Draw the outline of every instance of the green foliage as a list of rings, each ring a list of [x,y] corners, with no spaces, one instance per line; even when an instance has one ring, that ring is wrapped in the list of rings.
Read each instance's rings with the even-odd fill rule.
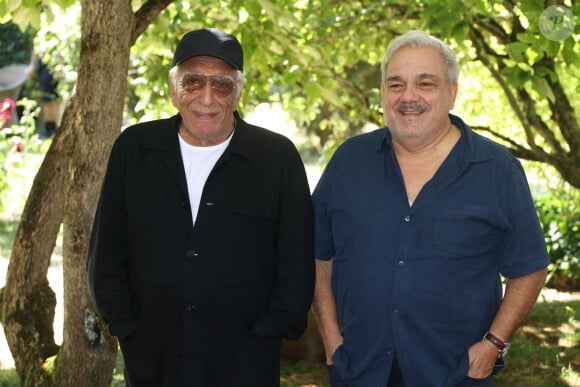
[[[36,117],[38,116],[40,109],[35,101],[27,99],[20,99],[16,105],[23,107],[23,113],[19,124],[7,128],[0,131],[0,213],[12,212],[16,206],[17,211],[22,210],[25,198],[26,190],[22,191],[25,180],[22,174],[27,170],[36,168],[37,155],[45,153],[49,142],[41,141],[36,133]],[[20,191],[22,195],[15,195],[15,191]]]
[[[546,144],[540,132],[523,126],[530,124],[522,115],[532,108],[543,121],[543,130],[554,133],[554,142],[566,144],[573,135],[564,136],[552,113],[554,104],[563,99],[554,92],[556,83],[568,97],[574,114],[580,107],[580,99],[572,98],[580,86],[580,48],[578,34],[559,42],[548,40],[540,33],[538,20],[546,5],[535,0],[526,0],[518,3],[482,0],[454,1],[428,0],[422,1],[364,0],[352,1],[322,0],[300,1],[248,0],[213,2],[208,0],[192,2],[179,0],[169,5],[139,38],[132,50],[128,81],[126,124],[168,116],[176,112],[170,102],[167,75],[171,63],[172,49],[187,30],[203,27],[216,27],[238,36],[244,46],[246,87],[243,92],[241,113],[264,101],[280,101],[298,126],[308,134],[318,136],[318,146],[329,156],[343,140],[362,131],[366,126],[383,126],[380,90],[380,62],[390,38],[410,29],[424,29],[450,43],[456,50],[462,66],[459,98],[455,112],[472,125],[503,136],[504,144],[526,148],[532,139],[549,152],[559,152],[550,144]],[[78,2],[71,0],[50,1],[41,16],[42,26],[36,40],[42,51],[48,53],[53,67],[65,79],[66,91],[71,90],[75,80],[78,57]],[[17,2],[21,8],[40,6],[36,0],[0,0],[0,9],[13,9]],[[578,19],[580,12],[578,5],[564,1]],[[533,106],[519,100],[525,93],[532,97]]]
[[[41,6],[41,2],[38,0],[0,0],[0,15],[4,15],[0,18],[0,22],[4,22],[11,20],[23,29],[30,25],[33,28],[38,28],[40,24]]]
[[[34,42],[35,46],[35,53],[40,56],[43,62],[47,64],[53,76],[58,82],[58,90],[59,99],[65,101],[71,96],[76,82],[80,51],[80,15],[81,9],[79,3],[75,4],[70,0],[68,0],[69,4],[65,10],[55,6],[45,7],[42,16],[42,25],[36,34]],[[61,22],[66,19],[66,23]],[[67,2],[61,1],[66,5]]]
[[[0,257],[4,257],[6,258],[10,257],[11,252],[18,224],[18,220],[0,220]]]
[[[113,374],[112,380],[111,387],[122,387],[126,386],[124,378],[124,363],[122,353],[119,347],[117,353],[115,367]]]
[[[20,380],[18,375],[15,369],[10,369],[6,370],[0,370],[0,387],[17,387],[21,386]]]
[[[580,290],[580,191],[571,189],[557,189],[550,192],[535,203],[542,226],[551,261],[548,285],[565,290]]]
[[[34,31],[29,27],[23,30],[15,23],[9,21],[0,25],[0,68],[13,64],[29,64],[33,50],[33,43]]]

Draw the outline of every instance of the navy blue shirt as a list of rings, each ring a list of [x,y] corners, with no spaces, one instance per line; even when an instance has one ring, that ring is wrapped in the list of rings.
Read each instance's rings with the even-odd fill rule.
[[[434,176],[422,189],[411,207],[408,200],[388,129],[384,128],[348,139],[336,152],[330,161],[313,194],[315,217],[315,253],[319,260],[333,259],[332,287],[344,342],[332,357],[336,370],[343,380],[353,386],[386,386],[395,351],[406,383],[410,386],[453,386],[465,378],[468,371],[468,348],[482,337],[489,328],[503,297],[500,274],[508,278],[524,276],[546,267],[550,262],[526,178],[520,163],[503,147],[475,133],[458,117],[450,115],[453,124],[461,129],[462,136]]]

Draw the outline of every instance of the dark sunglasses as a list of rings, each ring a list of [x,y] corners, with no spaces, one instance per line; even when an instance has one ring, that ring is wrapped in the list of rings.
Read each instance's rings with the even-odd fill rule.
[[[208,75],[200,73],[188,73],[181,79],[181,85],[184,90],[189,93],[197,92],[205,89],[208,80],[208,78],[212,89],[219,97],[227,97],[233,92],[235,85],[233,78],[223,75]]]

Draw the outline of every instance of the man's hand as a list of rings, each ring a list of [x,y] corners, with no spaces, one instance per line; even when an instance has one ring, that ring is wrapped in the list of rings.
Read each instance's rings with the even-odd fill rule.
[[[469,367],[468,376],[472,378],[483,379],[489,376],[493,370],[498,357],[498,348],[491,343],[484,339],[476,343],[469,348]]]
[[[326,363],[327,365],[331,365],[333,364],[332,357],[338,348],[343,342],[342,338],[338,339],[338,337],[336,341],[330,342],[326,345],[325,344],[326,356]]]
[[[324,345],[326,354],[326,361],[328,365],[332,365],[332,356],[343,342],[338,320],[336,306],[331,286],[331,277],[333,260],[322,260],[316,259],[316,280],[314,293],[313,308]]]

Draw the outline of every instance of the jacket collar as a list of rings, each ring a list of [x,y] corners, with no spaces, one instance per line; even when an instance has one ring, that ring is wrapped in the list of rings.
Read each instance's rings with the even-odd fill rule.
[[[262,151],[251,134],[254,129],[252,125],[243,120],[237,111],[234,114],[236,120],[236,124],[233,136],[225,153],[231,152],[251,162],[255,161],[257,155]]]
[[[179,149],[178,133],[182,118],[179,113],[169,118],[157,121],[160,130],[153,131],[151,136],[147,136],[144,140],[143,145],[148,148],[165,152],[167,161],[173,169],[182,164],[181,155]],[[220,159],[219,163],[229,160],[233,153],[251,162],[253,162],[262,151],[251,134],[255,128],[243,120],[237,111],[234,114],[236,121],[233,136],[228,146]]]

